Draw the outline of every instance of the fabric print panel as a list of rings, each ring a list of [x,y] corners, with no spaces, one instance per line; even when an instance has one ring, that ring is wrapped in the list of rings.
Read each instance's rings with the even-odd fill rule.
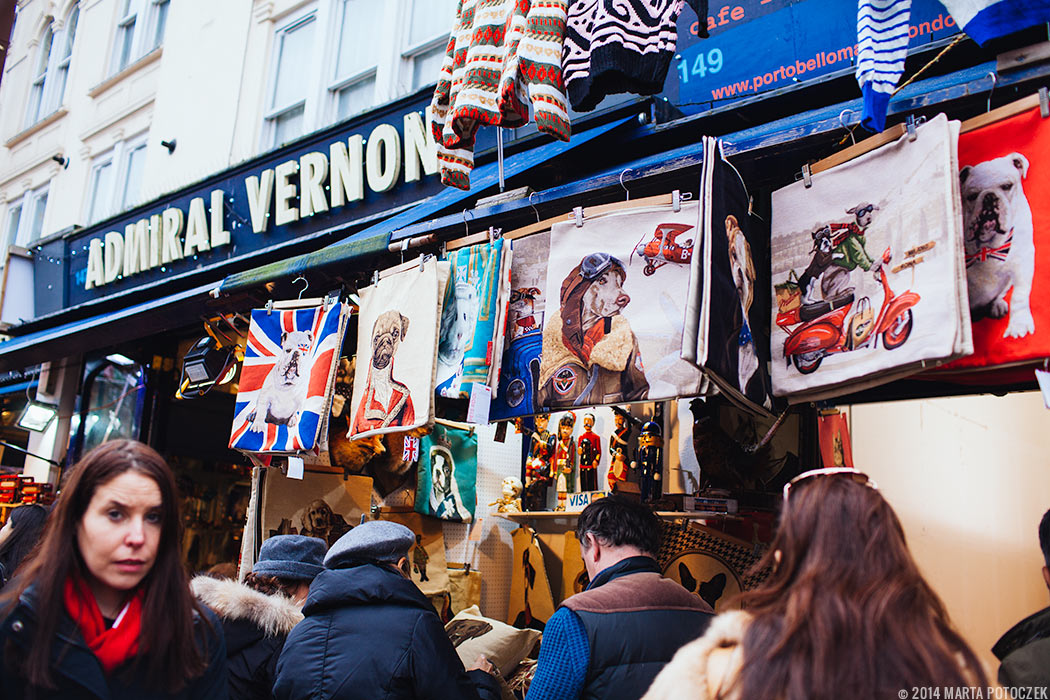
[[[533,414],[540,409],[536,401],[539,378],[540,359],[546,303],[547,266],[550,253],[550,232],[546,231],[512,241],[514,253],[511,263],[511,289],[504,350],[497,392],[490,407],[490,420],[498,420]]]
[[[959,174],[964,233],[968,302],[972,319],[974,355],[956,361],[944,369],[970,369],[1042,361],[1050,355],[1050,159],[1050,124],[1041,117],[1037,106],[1024,112],[959,136]]]
[[[362,514],[369,512],[372,487],[371,479],[359,476],[350,476],[344,479],[343,474],[306,471],[303,479],[288,479],[275,469],[265,470],[261,498],[261,531],[263,540],[276,535],[297,534],[323,539],[329,547],[359,521]]]
[[[383,514],[382,519],[399,523],[409,528],[416,536],[416,544],[409,552],[410,577],[424,595],[448,594],[450,584],[445,554],[445,544],[441,521],[411,512],[405,513],[393,512]]]
[[[415,509],[419,513],[450,521],[471,522],[476,506],[477,454],[478,436],[473,429],[463,430],[436,423],[431,433],[420,439],[419,470]]]
[[[327,410],[329,388],[334,376],[335,365],[342,343],[343,304],[337,303],[326,307],[272,311],[260,309],[252,311],[230,442],[230,448],[257,453],[291,453],[317,450],[319,437]]]
[[[539,404],[548,407],[586,406],[661,399],[698,393],[701,371],[680,357],[685,307],[683,291],[689,287],[689,265],[697,232],[698,205],[685,203],[677,213],[669,207],[638,208],[592,218],[579,227],[572,221],[552,226],[539,387]]]
[[[499,239],[491,243],[480,244],[457,250],[449,255],[450,275],[442,306],[441,327],[438,346],[437,393],[445,398],[468,398],[471,383],[488,383],[498,312],[499,273],[504,240]]]
[[[415,267],[381,279],[374,285],[360,292],[361,304],[359,319],[355,375],[352,397],[353,417],[349,433],[351,439],[374,434],[403,431],[428,424],[432,417],[432,384],[436,356],[437,326],[440,300],[437,262],[429,259],[420,269]]]
[[[964,300],[961,223],[957,210],[955,160],[959,124],[941,115],[918,128],[915,142],[904,136],[896,142],[813,176],[810,189],[801,181],[774,192],[771,241],[773,297],[771,342],[773,391],[778,395],[835,395],[918,370],[923,362],[941,361],[967,352],[969,316]]]

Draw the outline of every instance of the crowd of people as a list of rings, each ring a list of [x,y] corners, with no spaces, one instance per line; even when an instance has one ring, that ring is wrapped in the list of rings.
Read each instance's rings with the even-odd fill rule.
[[[98,446],[70,470],[52,511],[34,505],[16,508],[0,533],[0,698],[180,698],[206,700],[225,698],[495,700],[512,697],[498,670],[482,656],[465,669],[432,605],[411,580],[409,557],[417,539],[404,525],[378,520],[356,526],[328,548],[323,540],[297,535],[272,536],[262,544],[256,564],[242,581],[205,575],[188,580],[180,555],[181,524],[174,478],[163,458],[148,445],[120,439]],[[742,593],[735,610],[717,615],[703,599],[664,577],[654,557],[660,545],[661,525],[650,509],[617,495],[596,501],[578,516],[577,534],[590,583],[584,591],[566,599],[547,623],[527,700],[719,698],[723,699],[892,698],[903,689],[930,687],[987,687],[988,680],[976,655],[953,626],[942,602],[923,578],[908,550],[900,521],[872,481],[853,469],[820,469],[800,475],[785,487],[777,533],[759,566],[772,572],[759,587]],[[1022,621],[996,644],[1003,685],[1050,685],[1050,612],[1049,608]],[[1050,588],[1050,511],[1039,526],[1045,581]]]

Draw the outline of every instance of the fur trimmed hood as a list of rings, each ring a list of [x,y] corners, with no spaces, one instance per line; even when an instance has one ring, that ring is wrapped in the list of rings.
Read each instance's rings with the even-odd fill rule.
[[[734,686],[742,661],[740,650],[743,637],[751,620],[750,615],[743,611],[736,610],[723,613],[715,617],[702,637],[681,648],[659,674],[642,700],[667,700],[687,697],[699,700],[740,700],[739,688]],[[712,687],[723,690],[719,692],[711,692]]]
[[[216,579],[202,575],[194,578],[191,582],[191,590],[200,601],[211,609],[223,620],[246,620],[261,628],[267,636],[274,637],[287,635],[303,617],[301,609],[288,598],[281,595],[266,595],[236,581]]]

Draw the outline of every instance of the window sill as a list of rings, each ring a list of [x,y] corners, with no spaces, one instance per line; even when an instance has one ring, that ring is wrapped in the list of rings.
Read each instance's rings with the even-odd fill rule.
[[[161,58],[163,51],[163,47],[159,46],[127,66],[120,71],[101,82],[87,91],[88,97],[95,98],[103,93],[132,74],[153,63]]]
[[[68,111],[63,105],[37,122],[16,134],[3,143],[5,147],[10,148],[57,121],[66,115]]]

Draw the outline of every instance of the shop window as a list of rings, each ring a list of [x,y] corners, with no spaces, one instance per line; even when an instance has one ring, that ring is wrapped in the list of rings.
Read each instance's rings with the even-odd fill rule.
[[[309,65],[316,29],[316,16],[312,13],[299,19],[279,30],[275,42],[276,50],[271,90],[268,102],[268,113],[266,117],[270,132],[270,145],[275,146],[298,137],[304,132],[305,111],[308,93],[308,84],[302,77],[310,72],[304,69]]]
[[[20,198],[13,200],[8,207],[7,223],[4,235],[4,247],[0,254],[0,262],[2,262],[2,255],[10,245],[17,245],[23,247],[27,247],[42,236],[49,191],[49,185],[45,185],[26,193]]]
[[[107,359],[86,361],[85,366],[84,390],[79,400],[86,401],[72,418],[70,429],[71,441],[77,458],[104,442],[116,439],[140,439],[146,386],[144,370],[137,364],[117,364]]]
[[[47,26],[40,40],[27,104],[26,127],[30,126],[51,114],[61,106],[71,64],[73,46],[79,15],[79,7],[75,6],[63,22],[53,22]]]
[[[116,25],[116,34],[113,48],[111,74],[117,73],[162,44],[167,22],[170,0],[122,0],[120,13]]]
[[[113,150],[95,158],[89,182],[89,193],[87,209],[87,222],[93,223],[138,204],[146,156],[146,141],[145,134],[117,144]]]

